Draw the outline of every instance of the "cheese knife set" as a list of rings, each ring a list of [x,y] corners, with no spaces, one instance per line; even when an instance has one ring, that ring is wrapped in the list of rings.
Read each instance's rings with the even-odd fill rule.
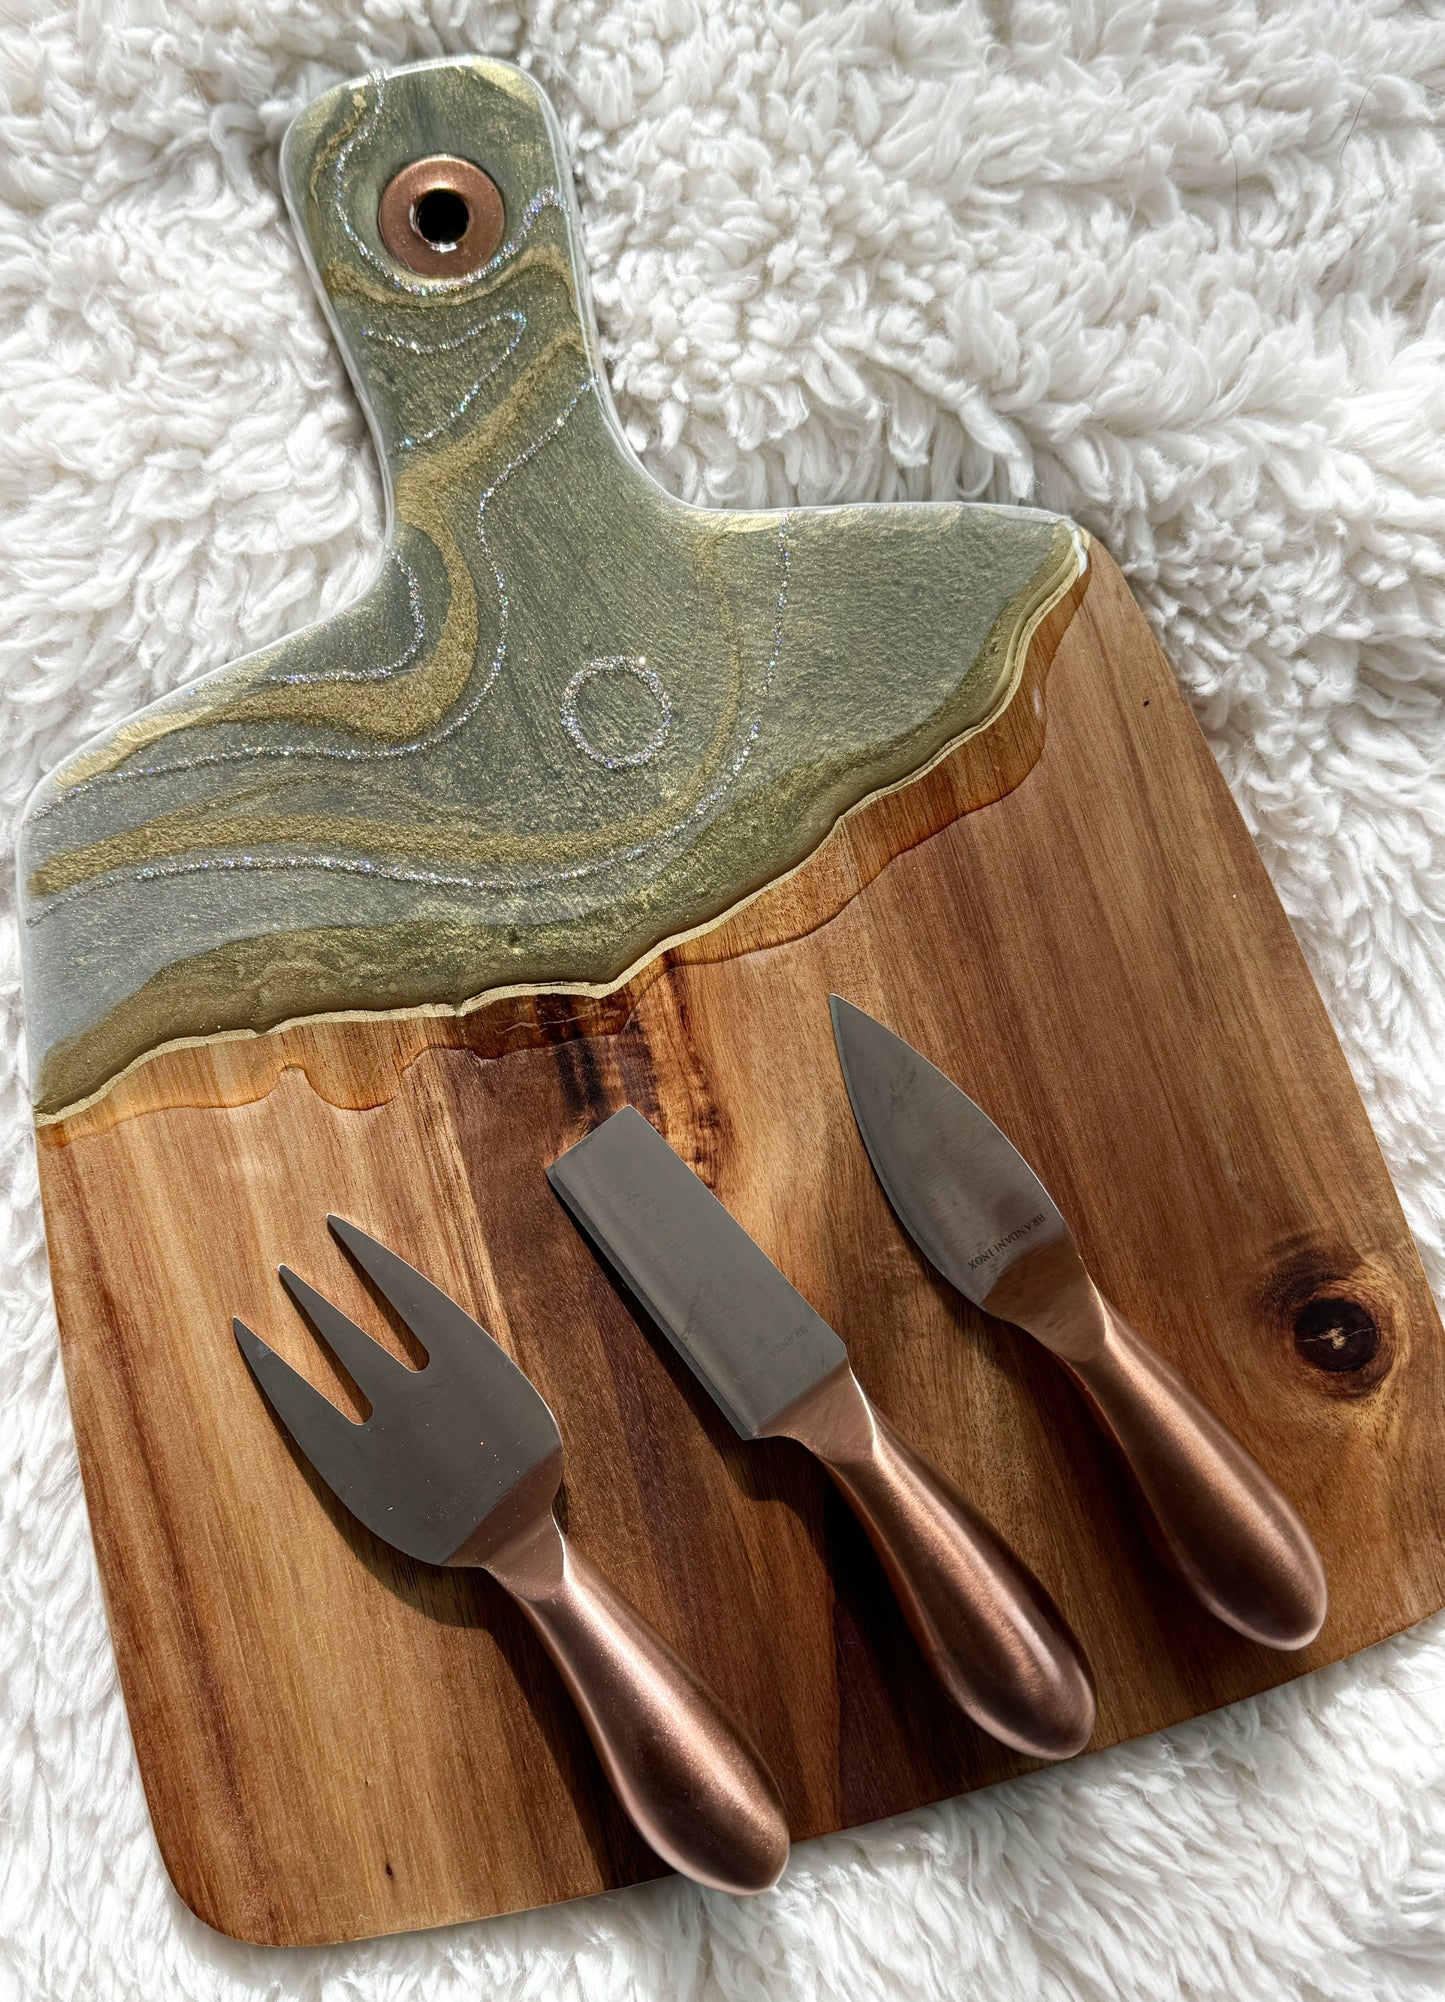
[[[426,1366],[410,1372],[286,1266],[282,1281],[373,1406],[362,1424],[345,1416],[238,1319],[235,1337],[271,1407],[317,1472],[373,1532],[422,1562],[481,1566],[522,1605],[575,1698],[602,1763],[640,1833],[670,1864],[701,1882],[739,1893],[767,1889],[782,1871],[789,1845],[781,1798],[756,1753],[666,1645],[567,1544],[553,1514],[563,1454],[556,1419],[520,1370],[467,1313],[396,1254],[340,1217],[328,1223],[423,1346]],[[843,1343],[649,1123],[632,1107],[620,1109],[548,1170],[554,1189],[745,1439],[790,1437],[820,1460],[866,1528],[919,1644],[949,1695],[986,1731],[1025,1754],[1053,1760],[1082,1750],[1096,1720],[1093,1681],[1078,1644],[1045,1588],[947,1478],[894,1431],[852,1374]],[[1326,1586],[1320,1558],[1292,1506],[1239,1442],[1100,1296],[1043,1184],[983,1112],[921,1056],[861,1011],[833,997],[833,1016],[858,1122],[901,1220],[959,1289],[1026,1328],[1067,1363],[1133,1474],[1161,1541],[1207,1609],[1251,1639],[1286,1650],[1308,1645],[1325,1620]]]
[[[601,366],[562,134],[536,82],[502,61],[452,57],[339,85],[299,114],[282,145],[282,181],[305,261],[371,421],[391,505],[382,568],[357,603],[166,698],[82,748],[31,799],[20,838],[25,992],[43,1199],[68,1391],[121,1682],[158,1841],[180,1895],[212,1926],[270,1944],[339,1940],[515,1910],[676,1871],[736,1894],[776,1883],[794,1840],[880,1818],[1193,1715],[1360,1648],[1445,1603],[1442,1331],[1379,1151],[1285,917],[1166,664],[1108,555],[1075,523],[1036,508],[941,502],[710,510],[667,495],[632,456]]]

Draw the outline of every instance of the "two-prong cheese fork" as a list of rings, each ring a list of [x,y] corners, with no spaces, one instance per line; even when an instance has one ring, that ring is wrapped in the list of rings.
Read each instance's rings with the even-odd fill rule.
[[[553,1413],[527,1377],[476,1320],[404,1260],[354,1225],[331,1215],[330,1228],[426,1350],[427,1364],[417,1371],[399,1361],[285,1265],[279,1277],[373,1408],[365,1423],[353,1422],[237,1319],[236,1339],[258,1385],[297,1446],[350,1511],[373,1532],[412,1557],[436,1565],[481,1567],[516,1600],[542,1640],[574,1698],[606,1774],[639,1833],[664,1860],[698,1882],[737,1893],[761,1892],[777,1880],[789,1854],[788,1830],[777,1788],[753,1747],[689,1667],[563,1536],[553,1509],[562,1474],[562,1441]]]

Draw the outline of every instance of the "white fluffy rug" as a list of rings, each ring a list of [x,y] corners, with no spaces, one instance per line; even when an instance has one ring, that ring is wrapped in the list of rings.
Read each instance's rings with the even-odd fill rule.
[[[1437,1285],[1445,1251],[1445,15],[1362,0],[1017,0],[850,0],[644,0],[493,8],[451,0],[91,0],[62,12],[7,0],[0,26],[0,574],[5,812],[81,738],[156,694],[344,602],[370,575],[382,527],[376,469],[277,197],[276,145],[289,113],[326,84],[375,65],[470,48],[520,56],[552,90],[575,154],[600,317],[620,406],[646,462],[676,491],[713,503],[965,495],[1046,501],[1095,530],[1130,573],[1229,777],[1324,990]],[[0,1662],[5,1730],[0,1832],[0,1994],[41,2002],[190,1998],[857,1998],[1141,1998],[1414,1998],[1445,1993],[1445,1623],[1211,1720],[887,1826],[802,1847],[776,1894],[739,1904],[673,1883],[565,1909],[341,1950],[281,1954],[235,1947],[197,1924],[169,1891],[149,1831],[103,1623],[56,1350],[19,1063],[13,935],[8,935],[0,1288],[5,1408],[0,1434]]]

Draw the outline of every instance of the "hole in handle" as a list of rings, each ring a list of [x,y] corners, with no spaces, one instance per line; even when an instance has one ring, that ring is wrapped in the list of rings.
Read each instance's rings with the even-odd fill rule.
[[[393,176],[380,197],[377,225],[387,250],[403,267],[424,277],[461,278],[471,274],[492,258],[505,233],[505,211],[500,191],[488,175],[473,163],[450,155],[432,155],[410,163]]]

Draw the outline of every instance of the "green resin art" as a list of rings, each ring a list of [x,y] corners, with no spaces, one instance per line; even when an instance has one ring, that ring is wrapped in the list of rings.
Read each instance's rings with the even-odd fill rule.
[[[850,806],[912,775],[1007,706],[1036,622],[1079,575],[1085,540],[1072,524],[1041,511],[967,503],[869,504],[755,512],[700,509],[675,500],[644,471],[626,443],[600,363],[567,164],[551,107],[530,77],[500,61],[448,58],[332,89],[295,120],[282,149],[285,190],[311,269],[375,431],[392,507],[386,554],[370,590],[341,613],[207,676],[90,745],[44,782],[26,810],[21,853],[27,1018],[38,1111],[50,1116],[96,1093],[132,1062],[170,1042],[342,1011],[458,1006],[516,987],[606,987],[669,939],[709,922],[802,861]],[[501,246],[468,277],[422,277],[388,254],[377,219],[381,192],[406,164],[439,153],[476,162],[500,189],[505,217]]]

